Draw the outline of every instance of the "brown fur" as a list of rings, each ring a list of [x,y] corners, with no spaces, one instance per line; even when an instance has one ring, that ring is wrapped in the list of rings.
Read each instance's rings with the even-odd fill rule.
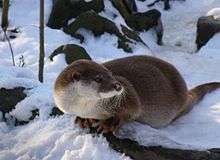
[[[169,63],[153,57],[147,56],[134,56],[113,60],[100,65],[94,62],[83,60],[75,62],[66,69],[66,74],[69,74],[78,70],[86,70],[90,75],[87,80],[91,78],[97,71],[105,76],[107,72],[112,73],[116,81],[122,85],[125,91],[124,94],[100,101],[102,102],[98,105],[113,116],[119,117],[125,121],[130,120],[135,120],[146,123],[155,128],[164,127],[183,114],[187,113],[191,109],[193,105],[199,102],[203,97],[207,93],[220,87],[220,83],[212,83],[201,85],[189,91],[187,89],[186,84],[179,72]],[[55,87],[55,90],[61,88],[68,83],[65,79],[65,74],[61,73],[57,80]],[[107,80],[108,79],[112,82],[112,77],[106,77],[106,86],[110,85]],[[79,68],[75,67],[80,63],[85,62]],[[105,83],[103,83],[100,88],[105,88]],[[118,97],[120,101],[115,102]]]

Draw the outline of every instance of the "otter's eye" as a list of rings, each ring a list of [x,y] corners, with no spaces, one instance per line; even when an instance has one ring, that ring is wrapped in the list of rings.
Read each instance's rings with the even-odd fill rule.
[[[78,81],[80,80],[81,75],[79,73],[75,73],[72,75],[72,79]]]
[[[102,77],[98,76],[97,77],[96,76],[94,80],[98,83],[101,83],[103,81]]]

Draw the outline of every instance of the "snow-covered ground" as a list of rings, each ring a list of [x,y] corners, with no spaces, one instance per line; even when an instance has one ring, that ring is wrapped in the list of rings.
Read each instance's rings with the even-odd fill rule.
[[[61,160],[85,160],[89,159],[98,160],[129,159],[129,158],[110,149],[107,142],[102,136],[98,137],[94,137],[84,130],[73,124],[73,117],[68,115],[54,118],[47,116],[54,104],[52,93],[54,81],[61,70],[67,66],[63,55],[57,56],[52,63],[48,58],[54,49],[63,44],[72,43],[79,44],[78,41],[65,34],[59,30],[53,30],[49,28],[45,27],[45,35],[46,39],[45,44],[46,49],[45,68],[45,80],[44,84],[40,84],[37,80],[38,66],[38,51],[39,45],[38,40],[39,0],[13,0],[10,9],[10,24],[20,28],[21,32],[18,38],[12,40],[12,44],[15,54],[16,64],[19,65],[19,58],[23,55],[25,64],[23,68],[12,66],[10,53],[7,42],[0,42],[0,87],[12,88],[15,86],[23,86],[31,89],[27,92],[28,97],[18,104],[12,114],[18,118],[23,120],[28,119],[31,110],[38,108],[41,114],[35,120],[24,126],[15,127],[7,124],[4,122],[0,122],[0,160],[42,160]],[[175,65],[182,74],[190,88],[203,83],[213,81],[220,81],[220,33],[210,40],[206,46],[201,49],[198,53],[195,53],[196,22],[199,17],[207,14],[207,12],[214,8],[220,7],[220,0],[186,0],[185,2],[177,1],[171,1],[172,7],[171,11],[163,11],[163,3],[159,3],[154,6],[162,12],[165,32],[164,37],[164,46],[161,47],[155,44],[155,36],[153,32],[142,33],[141,36],[153,51],[153,55],[166,60]],[[167,127],[162,129],[154,129],[146,125],[135,122],[125,125],[120,131],[119,136],[132,138],[145,145],[161,145],[172,148],[199,149],[216,148],[220,148],[220,90],[217,90],[204,98],[190,113],[176,121]],[[105,34],[98,38],[94,38],[89,32],[81,31],[87,37],[85,43],[80,45],[84,47],[94,60],[101,62],[111,59],[130,55],[116,48],[117,44],[116,37]],[[146,54],[151,55],[151,53],[145,46],[138,45],[134,47],[135,54]],[[105,0],[106,6],[106,13],[101,13],[101,15],[110,18],[111,12],[118,14],[116,10],[112,8],[109,2]],[[137,1],[139,10],[144,11],[149,9],[145,6],[151,1],[143,2]],[[45,0],[46,8],[46,21],[49,15],[51,6],[51,0]],[[120,16],[114,20],[117,24],[124,23],[123,19]]]

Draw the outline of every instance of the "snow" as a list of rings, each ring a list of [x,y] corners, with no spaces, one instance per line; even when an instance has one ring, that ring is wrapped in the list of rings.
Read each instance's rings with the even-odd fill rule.
[[[71,117],[65,116],[61,117],[53,118],[46,120],[42,120],[38,119],[25,126],[14,128],[10,128],[3,123],[0,123],[0,134],[1,138],[0,145],[0,160],[14,160],[18,158],[24,160],[36,159],[43,160],[73,160],[71,159],[78,160],[120,160],[130,160],[126,157],[109,149],[109,147],[106,141],[102,136],[98,137],[86,133],[70,122]]]
[[[220,18],[220,8],[215,8],[211,10],[207,13],[207,16],[214,16],[215,20],[216,19]]]
[[[151,31],[140,33],[141,37],[151,49],[139,44],[132,46],[135,54],[127,54],[121,49],[117,49],[117,38],[106,33],[98,38],[94,38],[90,32],[83,30],[79,31],[86,37],[85,43],[81,44],[76,40],[65,34],[60,30],[53,30],[47,27],[45,29],[45,46],[46,50],[45,67],[45,82],[42,84],[37,81],[38,67],[38,50],[39,46],[38,39],[39,1],[35,0],[13,0],[10,9],[10,24],[19,28],[21,32],[17,38],[11,41],[15,55],[16,66],[18,66],[20,56],[24,57],[24,67],[13,67],[11,63],[11,57],[7,42],[0,42],[0,88],[13,88],[17,86],[22,86],[26,88],[27,97],[17,105],[15,109],[10,114],[21,120],[26,120],[30,117],[32,109],[39,109],[40,115],[28,124],[23,126],[14,126],[4,122],[0,122],[0,160],[27,160],[31,159],[56,160],[72,160],[70,159],[83,160],[87,159],[96,160],[129,159],[129,158],[110,149],[105,139],[101,136],[95,136],[88,134],[88,130],[83,130],[73,123],[73,117],[66,115],[58,117],[49,117],[49,113],[54,105],[53,95],[52,97],[54,81],[61,70],[67,66],[63,54],[56,56],[52,63],[47,57],[60,45],[72,43],[77,44],[85,48],[92,58],[98,62],[101,62],[120,57],[142,54],[153,55],[163,59],[173,64],[181,73],[186,81],[189,88],[207,82],[220,81],[220,74],[219,70],[220,62],[220,33],[215,35],[199,52],[196,52],[195,40],[196,32],[196,22],[199,17],[212,14],[219,15],[220,0],[188,0],[184,2],[178,1],[171,1],[171,11],[163,11],[163,3],[157,3],[154,7],[162,12],[162,20],[164,24],[164,46],[158,46],[155,42],[155,33]],[[119,132],[118,136],[131,138],[136,140],[143,145],[160,145],[171,148],[196,149],[220,148],[220,90],[217,90],[209,94],[198,104],[193,109],[190,113],[180,118],[165,128],[159,129],[154,129],[146,125],[134,122],[125,125]],[[105,0],[105,11],[99,14],[114,21],[119,26],[125,23],[121,16],[114,18],[114,14],[120,14],[111,5],[109,1]],[[45,0],[45,21],[47,21],[52,5],[51,0]],[[137,7],[141,11],[146,11],[150,1],[142,2],[138,1]],[[0,121],[3,115],[0,112]]]

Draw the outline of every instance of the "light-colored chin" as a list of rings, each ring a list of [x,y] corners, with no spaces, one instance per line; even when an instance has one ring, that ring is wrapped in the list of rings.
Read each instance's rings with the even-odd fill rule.
[[[101,99],[97,91],[92,88],[89,88],[89,86],[85,86],[80,84],[81,83],[70,83],[69,85],[64,88],[63,88],[60,90],[55,90],[54,93],[54,99],[56,104],[59,109],[65,113],[70,114],[74,114],[81,117],[98,119],[103,118],[101,114],[97,111],[96,106],[99,100]]]
[[[96,89],[95,88],[91,88],[88,86],[83,85],[79,83],[74,83],[76,84],[70,84],[65,88],[61,90],[57,91],[54,92],[54,97],[57,107],[65,113],[70,114],[74,114],[80,117],[89,118],[100,119],[104,119],[109,116],[107,112],[101,108],[97,108],[97,105],[100,99],[110,98],[117,95],[120,95],[122,92],[113,91],[104,93],[98,93]]]
[[[78,81],[75,85],[75,90],[79,96],[81,96],[82,99],[83,97],[86,101],[86,99],[89,100],[96,100],[100,99],[99,95],[96,88],[98,88],[94,85],[96,84],[85,85],[79,82]]]

